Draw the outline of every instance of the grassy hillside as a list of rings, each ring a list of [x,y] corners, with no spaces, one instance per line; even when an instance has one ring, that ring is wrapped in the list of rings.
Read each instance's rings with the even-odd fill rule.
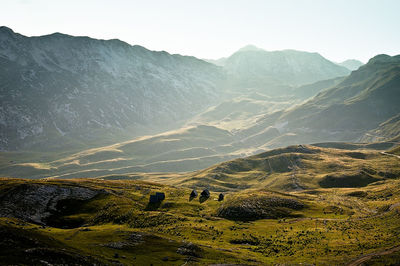
[[[283,191],[300,191],[305,189],[349,187],[364,187],[371,183],[400,177],[400,162],[398,158],[370,150],[348,150],[318,147],[309,145],[298,145],[266,152],[257,155],[221,163],[206,169],[190,174],[185,178],[179,177],[180,183],[190,187],[208,187],[218,191],[239,191],[252,188],[265,188]]]
[[[44,264],[77,263],[83,265],[122,263],[126,265],[181,265],[186,263],[190,265],[227,264],[243,264],[247,265],[301,263],[306,264],[345,264],[368,256],[369,261],[379,263],[399,263],[398,238],[400,231],[400,184],[398,179],[387,179],[359,188],[322,188],[285,193],[263,189],[254,189],[228,193],[223,201],[217,201],[218,193],[212,191],[209,199],[189,198],[190,189],[137,181],[108,181],[92,179],[68,180],[35,180],[3,179],[0,185],[0,212],[4,212],[4,202],[13,197],[24,199],[29,192],[30,197],[41,197],[36,191],[45,191],[52,187],[71,190],[79,188],[94,191],[98,195],[86,200],[78,200],[71,197],[58,201],[48,217],[45,210],[36,212],[36,216],[45,216],[44,224],[33,223],[29,217],[19,218],[21,208],[17,200],[7,207],[9,216],[0,218],[0,260],[6,264]],[[166,199],[158,204],[149,204],[149,195],[155,192],[165,192]]]

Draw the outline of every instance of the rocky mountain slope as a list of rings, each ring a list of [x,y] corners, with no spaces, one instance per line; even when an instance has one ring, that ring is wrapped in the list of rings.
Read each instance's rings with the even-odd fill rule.
[[[267,94],[273,94],[277,92],[304,99],[319,90],[321,86],[293,90],[298,85],[349,74],[348,70],[329,61],[317,54],[289,50],[285,51],[269,52],[253,47],[242,49],[225,60],[220,67],[192,57],[150,51],[138,45],[133,46],[118,40],[98,40],[87,37],[75,37],[59,33],[36,37],[27,37],[14,32],[6,27],[0,27],[0,150],[57,149],[77,150],[114,143],[137,136],[176,128],[211,106],[219,103],[224,100],[242,96],[260,89]]]
[[[93,142],[103,144],[121,139],[170,128],[177,122],[183,121],[217,101],[221,93],[218,84],[224,78],[219,68],[196,58],[151,51],[139,46],[133,46],[118,40],[98,40],[85,37],[75,37],[58,33],[37,37],[28,37],[15,33],[7,27],[0,27],[0,149],[27,149],[35,146],[43,149],[43,142],[47,146],[73,146],[74,142],[80,141],[76,146]]]

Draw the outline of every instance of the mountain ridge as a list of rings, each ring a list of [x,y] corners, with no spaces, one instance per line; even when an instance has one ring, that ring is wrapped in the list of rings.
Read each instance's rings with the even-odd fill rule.
[[[57,33],[44,36],[28,37],[15,33],[11,29],[3,27],[0,36],[0,66],[3,71],[1,93],[2,108],[0,112],[2,132],[0,137],[2,149],[30,147],[46,141],[57,143],[57,135],[71,135],[72,140],[76,138],[85,142],[90,141],[89,131],[95,136],[116,139],[136,136],[161,130],[165,121],[177,122],[182,121],[218,100],[221,92],[217,84],[222,80],[223,76],[216,66],[196,58],[177,55],[171,55],[166,52],[154,52],[140,46],[132,46],[119,40],[98,40],[87,37],[75,37]],[[104,131],[100,135],[92,130]],[[112,128],[107,132],[102,130]]]

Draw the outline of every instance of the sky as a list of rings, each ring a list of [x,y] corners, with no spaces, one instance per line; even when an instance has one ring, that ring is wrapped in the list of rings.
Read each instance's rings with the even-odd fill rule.
[[[367,63],[369,58],[382,53],[393,55],[400,54],[400,0],[239,0],[85,0],[0,0],[0,25],[6,26],[23,35],[36,36],[59,32],[79,36],[88,36],[101,39],[119,39],[134,45],[141,45],[148,49],[212,59],[229,56],[240,48],[249,44],[268,50],[276,50],[293,49],[319,53],[332,61],[339,62],[349,59],[357,59]]]

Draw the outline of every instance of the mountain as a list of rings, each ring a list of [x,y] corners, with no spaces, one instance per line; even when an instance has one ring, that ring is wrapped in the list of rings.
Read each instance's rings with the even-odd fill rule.
[[[339,78],[320,82],[295,89],[304,92],[320,91],[318,95],[303,102],[290,101],[284,97],[280,98],[268,96],[258,93],[251,93],[225,101],[209,108],[188,120],[186,127],[156,135],[137,138],[93,149],[84,149],[75,153],[32,153],[28,156],[20,153],[0,153],[0,169],[3,176],[38,177],[92,177],[110,175],[124,175],[131,172],[174,172],[198,170],[222,161],[249,155],[275,148],[301,143],[305,144],[336,141],[349,142],[359,141],[364,135],[400,113],[400,95],[399,91],[400,71],[399,56],[391,57],[380,54],[346,78]],[[386,143],[385,150],[394,144]]]
[[[337,64],[340,65],[347,68],[347,69],[352,70],[350,71],[357,70],[360,66],[364,65],[361,61],[353,59],[348,59],[350,60],[346,60],[340,63]]]
[[[400,113],[400,60],[400,56],[378,55],[370,60],[367,64],[354,71],[350,75],[337,85],[320,93],[306,102],[291,109],[264,116],[257,121],[254,126],[243,131],[242,134],[252,134],[273,125],[279,129],[281,136],[269,143],[270,148],[278,145],[288,145],[298,143],[309,143],[325,141],[357,141],[368,131],[375,128],[388,119]]]
[[[326,59],[317,53],[312,53],[293,50],[273,51],[267,51],[251,46],[246,46],[235,53],[225,60],[223,67],[228,78],[227,87],[234,90],[252,88],[263,92],[270,95],[282,94],[286,93],[290,88],[311,83],[322,80],[325,80],[348,75],[350,71],[346,68],[338,65]]]
[[[152,51],[140,46],[132,46],[119,40],[98,40],[87,37],[75,37],[58,33],[37,37],[28,37],[15,33],[7,27],[0,27],[0,149],[4,150],[41,148],[82,147],[93,145],[102,145],[141,135],[172,128],[218,101],[221,92],[219,84],[224,78],[220,67],[195,58]]]
[[[82,150],[128,140],[140,135],[153,134],[179,127],[208,108],[225,100],[262,90],[265,94],[284,93],[303,99],[313,94],[321,88],[304,88],[304,92],[291,92],[296,85],[344,75],[348,73],[346,69],[338,66],[316,54],[288,50],[284,51],[268,52],[253,46],[245,47],[225,60],[222,67],[191,57],[152,51],[137,45],[132,46],[119,40],[99,40],[86,37],[76,37],[58,33],[36,37],[27,37],[14,32],[6,27],[0,27],[0,150],[25,150],[34,149],[59,150]]]

